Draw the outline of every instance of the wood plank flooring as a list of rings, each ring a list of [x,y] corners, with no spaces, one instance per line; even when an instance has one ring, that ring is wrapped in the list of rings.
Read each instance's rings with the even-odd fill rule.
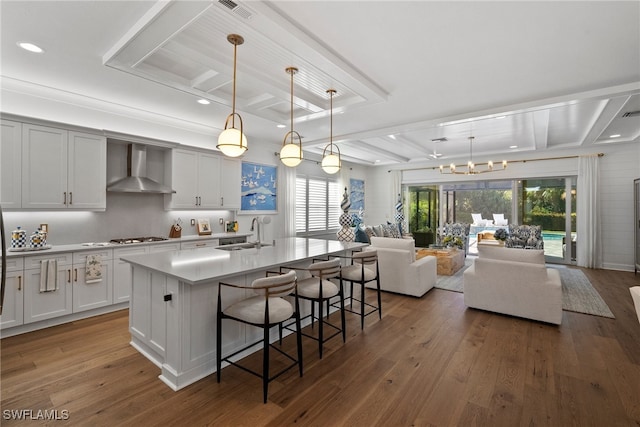
[[[616,320],[565,311],[561,327],[465,308],[462,294],[434,288],[421,299],[385,293],[383,297],[383,320],[368,316],[364,331],[360,331],[358,317],[348,314],[348,333],[346,345],[337,337],[327,343],[323,360],[318,360],[316,343],[304,338],[304,377],[291,370],[270,385],[268,404],[263,404],[260,380],[234,367],[224,368],[220,385],[213,375],[175,393],[157,378],[160,370],[129,345],[127,310],[0,340],[2,426],[25,425],[122,426],[205,426],[281,426],[286,425],[325,426],[640,426],[640,327],[628,288],[640,284],[640,275],[624,272],[583,269],[615,315]],[[68,414],[68,419],[56,421],[10,419],[10,411],[31,410],[30,417],[38,417],[38,410],[56,410],[58,416]],[[259,369],[259,352],[245,360]],[[292,349],[294,342],[287,338],[285,346]]]

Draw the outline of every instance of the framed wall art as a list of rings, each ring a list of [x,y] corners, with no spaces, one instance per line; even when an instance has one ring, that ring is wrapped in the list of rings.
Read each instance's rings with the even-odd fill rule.
[[[350,179],[350,204],[351,202],[350,211],[357,211],[364,210],[365,183],[364,180],[354,179]]]
[[[277,213],[277,166],[248,162],[242,162],[241,187],[241,208],[240,213],[250,213],[254,212],[265,213]]]

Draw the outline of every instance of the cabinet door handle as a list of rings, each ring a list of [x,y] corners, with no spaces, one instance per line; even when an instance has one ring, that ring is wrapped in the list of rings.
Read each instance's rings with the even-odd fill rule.
[[[198,243],[194,246],[199,247],[207,246],[206,245],[206,243]]]
[[[21,291],[22,289],[22,277],[20,276],[18,276],[18,291]]]
[[[67,203],[67,194],[66,192],[62,193],[64,194],[64,199],[63,204],[66,205]]]
[[[201,197],[199,195],[198,200],[198,205],[201,206],[202,205],[201,201]]]
[[[221,206],[224,206],[224,197],[221,197]]]
[[[195,206],[198,206],[198,196],[195,196]]]
[[[70,202],[69,200],[69,205],[72,205],[73,203],[73,193],[71,192],[70,191],[69,196]]]
[[[67,270],[68,274],[68,278],[67,283],[71,283],[71,270],[69,270],[71,269]]]
[[[77,282],[78,280],[78,270],[76,267],[74,270],[74,282]]]

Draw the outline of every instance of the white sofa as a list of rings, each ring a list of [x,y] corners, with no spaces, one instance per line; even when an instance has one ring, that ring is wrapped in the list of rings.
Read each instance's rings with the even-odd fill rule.
[[[637,316],[639,321],[640,321],[640,286],[635,286],[630,288],[630,290],[634,304]]]
[[[560,325],[562,318],[562,290],[559,270],[545,267],[544,250],[518,249],[478,245],[478,257],[474,262],[463,274],[464,302],[469,307],[501,313]]]
[[[377,250],[378,256],[378,264],[380,276],[380,285],[382,290],[413,296],[420,297],[434,287],[437,277],[437,268],[436,257],[428,256],[416,261],[415,254],[415,244],[413,239],[403,239],[379,237],[373,236],[371,240],[371,245],[363,250]],[[371,282],[366,285],[371,288],[375,287],[375,283]]]

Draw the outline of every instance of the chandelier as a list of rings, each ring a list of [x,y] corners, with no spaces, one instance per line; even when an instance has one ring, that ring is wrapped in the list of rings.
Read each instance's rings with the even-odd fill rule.
[[[294,67],[288,67],[285,71],[291,75],[291,90],[290,88],[291,100],[290,116],[291,120],[291,130],[285,135],[280,153],[280,159],[285,166],[292,167],[299,165],[303,158],[301,137],[299,133],[293,130],[293,75],[299,70]],[[298,144],[296,144],[294,137],[297,137]],[[289,143],[286,142],[289,138]]]
[[[496,169],[492,160],[485,163],[477,164],[473,162],[473,142],[475,138],[474,136],[469,136],[469,160],[466,165],[466,170],[456,170],[457,166],[453,163],[449,164],[448,171],[443,164],[439,166],[440,173],[445,174],[452,174],[473,175],[504,170],[507,168],[507,161],[503,160],[500,167]],[[480,166],[486,166],[484,167],[478,167]]]
[[[341,166],[341,162],[340,151],[337,145],[333,143],[332,134],[333,104],[332,100],[336,90],[332,89],[328,89],[326,92],[330,94],[330,141],[328,145],[324,147],[323,154],[323,158],[321,164],[322,168],[326,173],[331,174],[335,174],[340,170]],[[334,146],[336,151],[334,154]],[[327,155],[327,150],[329,151]]]
[[[237,157],[243,155],[248,148],[246,136],[243,131],[243,124],[241,116],[235,111],[236,91],[236,54],[237,46],[243,44],[244,40],[242,36],[235,34],[228,34],[227,39],[234,47],[233,76],[232,114],[227,117],[224,130],[219,136],[217,147],[224,155],[231,157]],[[235,126],[235,119],[238,116],[240,128],[238,130]]]

